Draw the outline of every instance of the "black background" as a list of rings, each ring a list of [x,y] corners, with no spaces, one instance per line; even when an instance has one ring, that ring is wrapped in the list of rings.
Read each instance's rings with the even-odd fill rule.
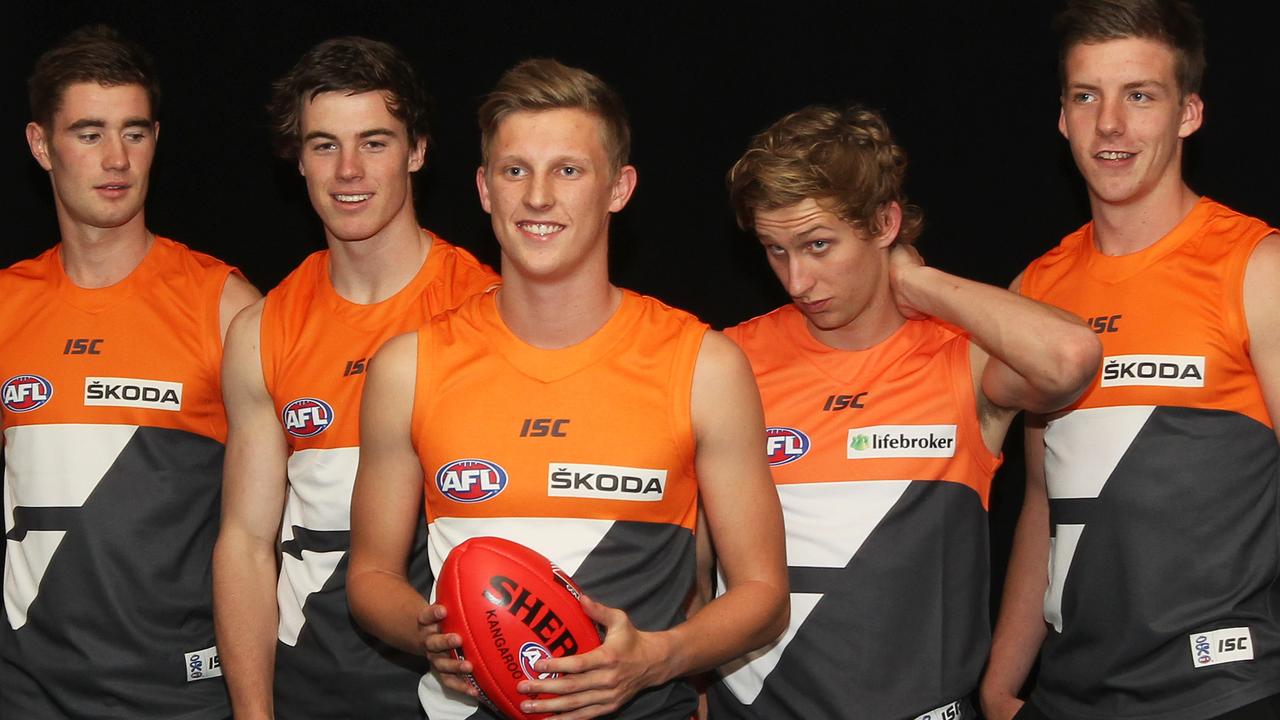
[[[28,3],[5,10],[0,120],[0,177],[12,226],[0,247],[3,265],[37,253],[57,241],[57,229],[47,178],[30,157],[22,132],[27,119],[25,79],[39,53],[68,31],[88,22],[109,22],[155,54],[164,88],[161,138],[147,210],[150,228],[234,263],[265,292],[324,240],[295,167],[272,157],[265,110],[270,81],[287,70],[307,47],[332,35],[359,34],[389,41],[409,54],[437,105],[427,169],[416,179],[420,222],[497,267],[497,249],[473,188],[479,140],[474,118],[479,99],[509,65],[525,57],[550,56],[595,72],[618,89],[631,111],[639,186],[630,206],[613,220],[612,263],[614,281],[697,313],[717,328],[746,319],[787,301],[753,240],[735,228],[724,190],[724,174],[753,134],[791,110],[816,102],[860,102],[883,110],[912,161],[907,191],[926,211],[926,231],[918,245],[930,264],[1000,286],[1089,216],[1084,190],[1057,129],[1056,49],[1049,25],[1058,2],[741,2],[722,9],[696,4],[326,1],[261,3],[105,2]],[[1277,3],[1227,1],[1199,3],[1209,40],[1205,125],[1187,145],[1187,175],[1194,190],[1280,225],[1280,65],[1275,48]],[[992,500],[994,569],[997,587],[1021,490],[1020,442],[1014,439]]]

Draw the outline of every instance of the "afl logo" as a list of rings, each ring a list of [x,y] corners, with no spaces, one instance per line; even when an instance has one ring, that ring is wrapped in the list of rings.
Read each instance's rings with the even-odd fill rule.
[[[810,441],[806,434],[796,429],[785,427],[767,427],[766,432],[766,453],[770,466],[778,466],[790,463],[800,459],[807,453],[810,447]]]
[[[543,646],[530,640],[522,645],[519,652],[520,666],[526,677],[532,680],[541,680],[554,679],[558,677],[558,673],[542,672],[535,670],[534,665],[541,660],[552,658],[550,652]]]
[[[3,405],[9,412],[20,413],[28,412],[40,408],[48,402],[54,392],[51,383],[43,377],[36,375],[17,375],[7,380],[0,389],[3,397]]]
[[[442,494],[455,501],[466,503],[475,503],[485,501],[494,497],[503,491],[507,485],[508,479],[505,469],[494,463],[480,459],[461,459],[446,464],[437,471],[435,478],[437,487]]]
[[[315,398],[306,397],[297,399],[287,404],[284,408],[281,415],[285,430],[291,435],[301,438],[312,437],[322,432],[332,424],[334,416],[333,410],[329,404],[322,400]]]

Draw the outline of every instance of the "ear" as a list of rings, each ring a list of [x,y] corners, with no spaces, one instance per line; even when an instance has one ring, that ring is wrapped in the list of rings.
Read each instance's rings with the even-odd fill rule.
[[[487,214],[492,212],[486,179],[486,175],[484,166],[479,166],[476,172],[476,183],[482,207]]]
[[[1069,136],[1065,116],[1065,109],[1060,103],[1060,110],[1058,122],[1058,130],[1063,137],[1069,140]]]
[[[153,141],[158,143],[160,132],[160,125],[159,121],[153,121]]]
[[[409,156],[408,171],[415,172],[419,170],[424,166],[427,152],[427,143],[426,138],[418,138]]]
[[[27,124],[25,130],[26,138],[32,155],[45,171],[51,171],[52,166],[49,154],[48,140],[44,129],[34,121]]]
[[[1204,104],[1198,93],[1190,93],[1184,101],[1178,134],[1179,138],[1186,138],[1192,134],[1201,127],[1203,120]]]
[[[890,201],[882,206],[877,212],[878,219],[881,225],[881,230],[873,239],[877,247],[882,249],[890,247],[897,239],[901,224],[902,216],[902,210],[900,204],[895,201]]]
[[[624,208],[635,190],[637,179],[636,169],[630,165],[624,165],[618,171],[617,176],[613,183],[609,208],[610,212],[615,213]]]

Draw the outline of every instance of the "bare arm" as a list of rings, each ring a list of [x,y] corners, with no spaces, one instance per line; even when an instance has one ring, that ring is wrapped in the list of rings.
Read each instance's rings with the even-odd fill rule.
[[[231,323],[241,310],[259,300],[262,296],[256,288],[236,272],[232,272],[226,279],[220,299],[220,336],[226,341]]]
[[[423,491],[421,465],[411,441],[411,422],[417,362],[416,335],[411,333],[393,338],[380,349],[369,366],[361,408],[361,452],[352,501],[348,596],[352,614],[366,630],[397,648],[416,655],[426,655],[425,626],[421,621],[428,603],[407,579],[407,566],[421,506]]]
[[[1280,438],[1280,235],[1273,234],[1265,239],[1255,248],[1246,270],[1244,286],[1244,306],[1250,338],[1250,357],[1258,377],[1264,400],[1278,438]]]
[[[726,579],[727,592],[708,603],[683,624],[662,632],[640,632],[631,625],[624,612],[584,600],[586,612],[607,628],[604,646],[584,655],[547,660],[538,664],[538,670],[567,673],[555,680],[521,682],[521,692],[553,692],[561,697],[521,703],[525,712],[564,712],[564,720],[580,720],[613,712],[640,690],[714,667],[769,642],[785,629],[788,618],[788,586],[781,509],[765,459],[763,413],[751,370],[740,350],[721,334],[709,332],[703,343],[694,373],[692,413],[697,446],[696,465],[708,528]]]
[[[988,665],[980,685],[980,697],[983,713],[990,720],[1010,720],[1024,703],[1016,697],[1028,675],[1047,632],[1043,614],[1043,603],[1048,581],[1049,537],[1049,514],[1044,472],[1043,420],[1035,416],[1028,416],[1025,436],[1026,488],[1022,508],[1017,525]]]
[[[1075,400],[1091,381],[1101,361],[1101,347],[1094,333],[1081,320],[1070,313],[1006,290],[951,275],[922,265],[913,250],[896,246],[891,257],[891,274],[898,306],[944,320],[969,332],[977,348],[972,365],[981,403],[992,405],[983,414],[984,433],[993,452],[998,450],[1013,413],[990,412],[997,409],[1024,410],[1042,413],[1055,411]],[[998,437],[992,438],[989,430],[998,430]]]
[[[223,394],[230,424],[224,466],[221,525],[213,556],[213,580],[216,632],[220,657],[236,718],[271,718],[273,714],[273,676],[278,617],[276,592],[277,568],[276,544],[285,498],[288,449],[262,376],[259,342],[262,301],[236,316],[228,334],[223,360]]]

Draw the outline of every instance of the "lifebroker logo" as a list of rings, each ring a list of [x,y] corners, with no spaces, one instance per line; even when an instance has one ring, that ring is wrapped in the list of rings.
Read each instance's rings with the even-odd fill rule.
[[[1136,354],[1104,357],[1100,387],[1141,386],[1178,387],[1205,387],[1206,360],[1205,356]]]
[[[507,471],[495,463],[483,459],[469,458],[452,461],[439,468],[435,476],[435,480],[438,490],[446,497],[457,502],[474,503],[486,501],[496,496],[504,490],[508,483]]]
[[[847,459],[890,458],[898,457],[910,458],[953,457],[956,449],[957,425],[881,425],[849,429],[848,434]]]
[[[313,437],[327,429],[332,423],[334,419],[334,413],[332,407],[326,402],[318,398],[304,397],[289,402],[282,410],[281,417],[284,428],[289,434],[299,438]]]
[[[777,426],[779,427],[766,427],[766,454],[770,466],[779,466],[794,462],[805,456],[810,448],[810,440],[807,435],[798,429]]]
[[[87,407],[120,407],[174,411],[180,411],[182,407],[183,383],[147,379],[112,377],[86,377],[83,404]]]
[[[46,379],[40,376],[32,374],[23,374],[9,378],[0,389],[4,406],[8,411],[16,413],[23,413],[35,410],[43,406],[51,399],[53,392],[52,384]]]

